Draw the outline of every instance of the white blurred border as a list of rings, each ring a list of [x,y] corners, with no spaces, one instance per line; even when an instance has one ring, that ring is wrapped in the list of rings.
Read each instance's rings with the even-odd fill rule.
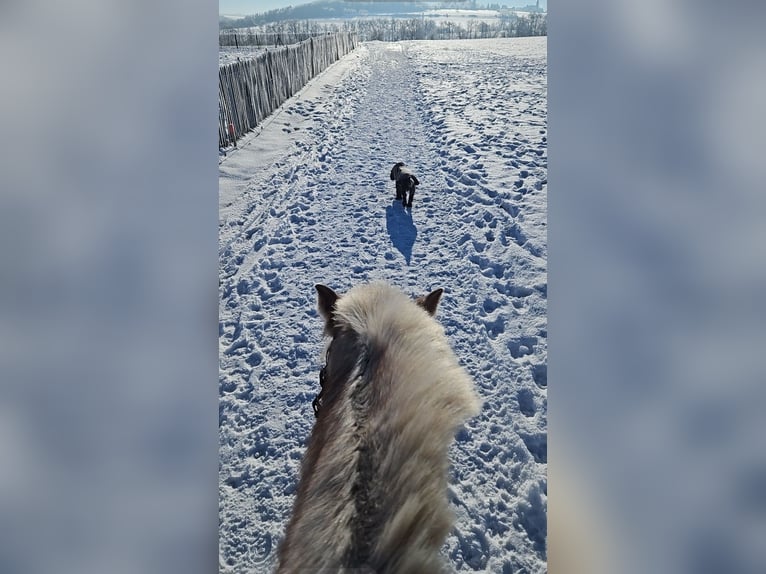
[[[763,444],[766,370],[763,293],[766,289],[764,163],[760,156],[763,149],[766,36],[762,34],[766,7],[756,3],[739,3],[653,2],[581,2],[552,5],[549,16],[549,320],[550,434],[549,495],[551,572],[567,572],[560,554],[569,551],[568,536],[578,525],[560,529],[556,517],[575,501],[583,548],[610,559],[606,572],[766,572],[766,555],[760,542],[766,529],[766,506],[762,486],[766,480],[766,448]]]
[[[217,3],[155,2],[46,2],[11,0],[0,5],[0,51],[4,71],[0,91],[0,127],[6,144],[0,157],[0,242],[3,261],[0,267],[0,522],[0,572],[208,572],[216,568],[217,538],[217,50]]]

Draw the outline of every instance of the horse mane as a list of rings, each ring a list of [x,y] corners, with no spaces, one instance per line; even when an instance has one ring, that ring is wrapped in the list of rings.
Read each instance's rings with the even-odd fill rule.
[[[280,552],[280,572],[299,572],[303,567],[319,571],[325,568],[371,568],[377,574],[441,572],[442,567],[439,550],[454,520],[447,501],[448,449],[458,428],[468,418],[478,413],[479,405],[471,379],[460,366],[439,323],[433,317],[442,290],[415,301],[389,285],[381,282],[355,287],[341,297],[318,288],[320,313],[325,320],[325,332],[330,336],[322,404],[304,456],[294,510]]]

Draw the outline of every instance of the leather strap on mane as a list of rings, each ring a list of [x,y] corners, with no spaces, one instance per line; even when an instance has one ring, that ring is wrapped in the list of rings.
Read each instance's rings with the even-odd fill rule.
[[[319,412],[322,405],[322,397],[324,392],[324,388],[326,379],[326,375],[327,365],[325,364],[320,371],[320,391],[312,402],[312,407],[316,418],[318,418]],[[328,353],[329,355],[329,348]]]

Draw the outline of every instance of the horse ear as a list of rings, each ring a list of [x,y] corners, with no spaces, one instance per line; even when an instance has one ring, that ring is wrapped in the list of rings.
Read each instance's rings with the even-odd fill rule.
[[[319,314],[325,319],[326,325],[329,328],[332,322],[335,303],[339,297],[333,290],[326,286],[321,284],[316,284],[315,286],[318,296],[318,303],[317,305]]]
[[[416,299],[416,303],[427,311],[432,316],[435,314],[437,307],[444,290],[440,288],[433,291],[426,296]]]

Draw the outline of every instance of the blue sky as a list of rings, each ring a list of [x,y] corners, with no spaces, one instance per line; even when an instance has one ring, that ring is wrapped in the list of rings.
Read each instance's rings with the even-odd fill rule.
[[[219,0],[219,14],[231,14],[248,15],[282,7],[299,5],[308,3],[312,0]],[[529,4],[534,4],[536,0],[483,0],[483,2],[496,2],[499,4],[522,6]],[[541,0],[541,4],[544,8],[547,4],[547,0]]]

